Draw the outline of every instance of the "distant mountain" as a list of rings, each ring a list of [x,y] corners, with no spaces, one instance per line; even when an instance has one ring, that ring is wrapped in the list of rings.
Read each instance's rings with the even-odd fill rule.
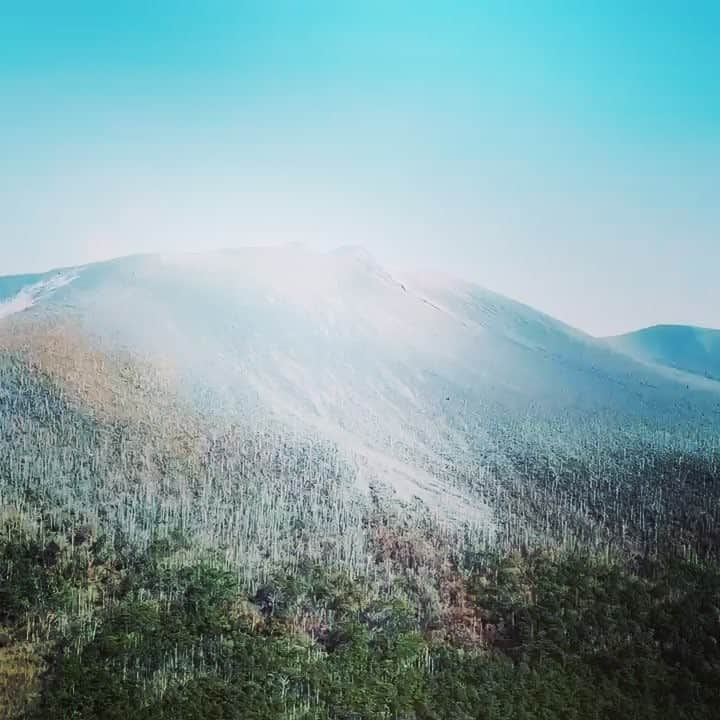
[[[678,325],[658,325],[615,337],[607,338],[607,342],[617,349],[633,357],[642,361],[672,368],[703,377],[720,381],[720,330]]]

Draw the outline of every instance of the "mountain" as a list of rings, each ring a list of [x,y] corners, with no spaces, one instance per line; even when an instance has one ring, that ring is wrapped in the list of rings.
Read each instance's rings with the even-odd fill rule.
[[[532,309],[467,282],[430,273],[394,277],[359,247],[322,254],[293,246],[186,255],[139,255],[36,275],[0,278],[0,715],[12,718],[379,718],[539,717],[665,717],[715,717],[720,686],[720,627],[713,600],[720,588],[720,382],[647,362]]]
[[[100,413],[111,403],[125,410],[133,403],[118,397],[118,389],[89,390],[100,382],[97,368],[118,360],[151,369],[168,393],[219,428],[231,423],[332,446],[353,468],[353,484],[363,492],[378,483],[406,502],[418,498],[454,518],[482,517],[492,525],[484,478],[489,474],[510,473],[518,458],[536,447],[559,457],[577,455],[589,440],[605,436],[608,443],[647,442],[672,427],[671,442],[682,443],[700,429],[718,426],[720,386],[707,380],[678,380],[530,308],[466,282],[421,274],[395,279],[360,248],[346,248],[322,254],[287,245],[279,248],[254,248],[194,255],[136,256],[34,276],[0,280],[0,326],[6,347],[22,347],[53,373],[58,363],[74,369],[74,378],[60,378],[85,392],[85,402]],[[92,368],[84,369],[80,351],[95,358]]]
[[[720,380],[720,330],[678,325],[658,325],[622,335],[607,338],[608,343],[619,350],[644,362],[664,366],[710,379]]]

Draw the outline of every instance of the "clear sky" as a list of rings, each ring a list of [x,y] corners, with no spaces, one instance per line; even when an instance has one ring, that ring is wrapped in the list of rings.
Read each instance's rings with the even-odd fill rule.
[[[361,243],[388,267],[440,267],[528,303],[592,333],[606,334],[665,321],[720,327],[720,2],[644,0],[375,1],[128,0],[109,2],[0,1],[0,275],[80,263],[138,251],[197,250],[226,246],[299,241],[318,248]]]

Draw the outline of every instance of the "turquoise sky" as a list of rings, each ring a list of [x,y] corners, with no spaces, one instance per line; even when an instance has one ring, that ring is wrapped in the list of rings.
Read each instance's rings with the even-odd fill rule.
[[[319,248],[359,242],[389,267],[441,267],[528,303],[593,333],[604,334],[665,321],[720,326],[720,2],[602,1],[411,2],[362,0],[325,2],[231,1],[0,2],[0,274],[31,271],[140,251],[195,250],[225,246],[300,241]]]

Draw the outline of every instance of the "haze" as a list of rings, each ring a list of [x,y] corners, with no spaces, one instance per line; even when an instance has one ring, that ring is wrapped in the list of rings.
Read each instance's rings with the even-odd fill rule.
[[[34,2],[0,9],[0,275],[78,264],[136,252],[200,251],[220,247],[298,242],[320,249],[359,243],[390,269],[433,267],[468,278],[595,334],[610,334],[661,322],[720,327],[720,7],[715,3],[582,3],[358,2],[157,2],[115,4]]]

